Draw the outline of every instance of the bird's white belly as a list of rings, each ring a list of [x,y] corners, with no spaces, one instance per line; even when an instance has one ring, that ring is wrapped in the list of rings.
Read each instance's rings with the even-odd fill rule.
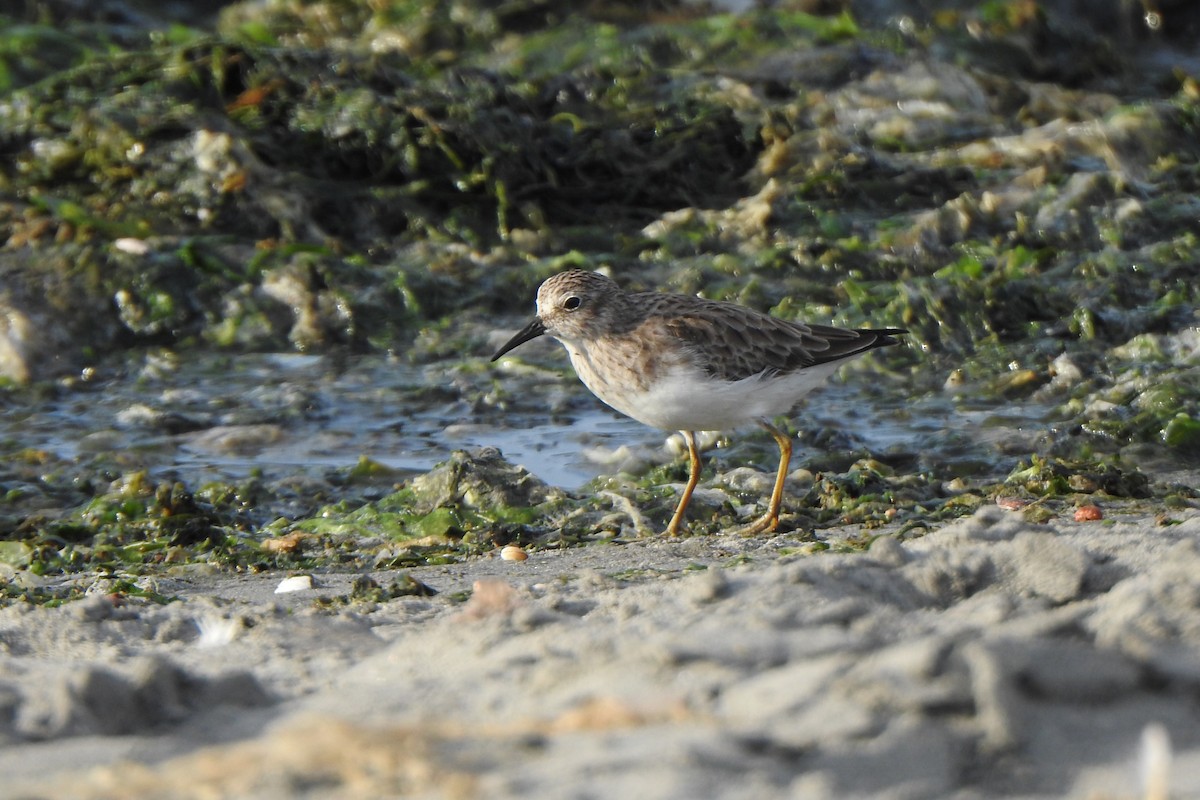
[[[621,387],[588,380],[586,370],[577,370],[585,384],[604,402],[616,410],[644,424],[667,430],[729,430],[763,418],[770,418],[786,413],[807,393],[823,383],[837,368],[839,364],[823,364],[786,375],[768,377],[756,376],[732,382],[713,379],[693,367],[678,364],[641,388],[633,385]]]

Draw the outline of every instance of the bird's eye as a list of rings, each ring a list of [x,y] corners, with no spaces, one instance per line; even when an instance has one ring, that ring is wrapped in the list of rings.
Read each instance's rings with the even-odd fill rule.
[[[574,310],[580,307],[582,302],[580,297],[576,296],[569,296],[563,302],[563,308],[567,310]]]

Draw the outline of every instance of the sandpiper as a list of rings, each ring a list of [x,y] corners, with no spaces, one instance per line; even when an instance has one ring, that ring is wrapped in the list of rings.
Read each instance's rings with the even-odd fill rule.
[[[738,532],[749,534],[775,530],[778,524],[784,484],[791,456],[791,439],[770,420],[789,411],[799,399],[826,380],[842,361],[900,341],[893,337],[908,331],[893,328],[856,330],[784,321],[734,303],[676,294],[624,292],[612,279],[598,273],[571,269],[545,280],[537,292],[536,317],[497,351],[492,362],[521,344],[547,333],[564,345],[579,379],[604,403],[635,420],[657,428],[680,431],[688,447],[690,474],[666,533],[677,535],[702,469],[694,432],[733,429],[754,421],[772,434],[780,449],[779,467],[766,514]]]

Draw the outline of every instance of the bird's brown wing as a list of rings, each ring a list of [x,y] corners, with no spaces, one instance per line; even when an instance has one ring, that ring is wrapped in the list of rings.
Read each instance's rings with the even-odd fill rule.
[[[785,374],[816,365],[845,359],[874,349],[899,343],[893,335],[907,332],[899,329],[867,329],[857,330],[790,322],[769,316],[736,304],[679,295],[642,295],[651,314],[659,317],[668,333],[690,346],[699,366],[715,378],[732,381],[762,374]]]

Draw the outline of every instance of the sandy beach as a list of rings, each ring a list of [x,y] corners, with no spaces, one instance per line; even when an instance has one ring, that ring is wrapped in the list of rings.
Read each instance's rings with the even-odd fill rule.
[[[315,574],[313,589],[276,595],[281,576],[194,575],[165,579],[158,589],[181,599],[165,606],[111,603],[103,594],[52,610],[13,605],[0,612],[5,682],[0,685],[2,795],[15,798],[311,797],[830,798],[1015,797],[1156,798],[1200,796],[1200,749],[1194,722],[1200,671],[1199,514],[1191,510],[1158,518],[1114,508],[1104,521],[1029,523],[1020,514],[990,506],[914,541],[880,535],[866,552],[804,554],[802,537],[660,539],[531,553],[524,562],[488,558],[407,572],[439,594],[371,603],[321,602],[349,596],[353,574]],[[821,535],[837,550],[837,529]]]

